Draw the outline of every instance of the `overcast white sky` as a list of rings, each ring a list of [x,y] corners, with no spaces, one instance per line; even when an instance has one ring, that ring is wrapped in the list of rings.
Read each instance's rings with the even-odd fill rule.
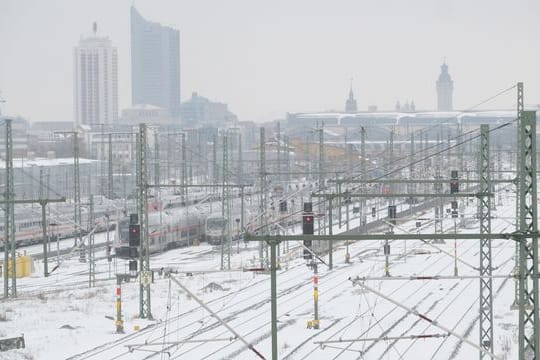
[[[375,104],[381,109],[393,109],[395,102],[414,99],[418,109],[434,109],[436,105],[435,81],[445,57],[454,81],[454,106],[460,109],[467,108],[519,81],[525,82],[525,103],[540,104],[540,0],[275,0],[271,1],[249,0],[0,0],[0,92],[6,103],[0,104],[3,114],[24,116],[33,120],[73,120],[73,48],[81,36],[90,34],[93,21],[97,21],[100,35],[109,35],[119,52],[119,82],[120,109],[131,105],[129,8],[133,2],[144,17],[179,29],[181,33],[181,82],[182,100],[187,100],[193,90],[213,100],[225,102],[243,120],[265,121],[284,117],[286,112],[313,111],[343,108],[351,76],[360,111],[366,110],[368,105]],[[515,107],[513,92],[484,107]]]

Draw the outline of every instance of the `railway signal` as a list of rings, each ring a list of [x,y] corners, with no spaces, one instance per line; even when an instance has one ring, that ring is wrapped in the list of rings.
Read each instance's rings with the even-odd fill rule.
[[[312,203],[308,203],[304,203],[304,212],[302,216],[303,232],[304,235],[314,235],[314,216],[312,210]],[[304,259],[308,260],[313,258],[312,253],[308,250],[304,248],[303,255]],[[311,250],[312,250],[312,240],[304,240],[303,242],[304,246]]]
[[[392,205],[388,206],[388,218],[389,218],[391,223],[394,225],[396,224],[397,213],[397,209],[395,205]]]
[[[453,170],[451,171],[450,188],[450,193],[453,194],[458,193],[459,191],[458,170]]]
[[[129,227],[129,246],[132,247],[136,247],[140,246],[140,225],[138,224],[130,224]]]

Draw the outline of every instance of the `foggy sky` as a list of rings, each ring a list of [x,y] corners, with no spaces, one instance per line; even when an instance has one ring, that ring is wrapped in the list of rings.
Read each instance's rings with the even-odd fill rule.
[[[146,19],[180,29],[181,92],[183,102],[195,91],[213,100],[224,102],[243,120],[264,121],[285,117],[285,112],[343,110],[350,79],[354,77],[354,88],[359,110],[367,110],[368,105],[377,105],[380,110],[393,109],[396,101],[414,100],[419,111],[436,109],[435,82],[445,57],[454,83],[454,108],[465,109],[522,80],[525,84],[525,103],[540,104],[540,2],[533,0],[371,0],[190,0],[91,0],[0,0],[0,92],[6,103],[0,105],[3,115],[21,115],[33,121],[48,120],[73,121],[73,50],[81,35],[90,36],[93,21],[98,21],[98,34],[109,36],[118,50],[120,110],[131,105],[129,9],[132,2]],[[515,108],[515,96],[513,91],[482,108]]]

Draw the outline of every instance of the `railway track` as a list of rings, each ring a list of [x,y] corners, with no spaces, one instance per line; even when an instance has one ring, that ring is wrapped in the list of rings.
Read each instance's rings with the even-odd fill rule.
[[[104,355],[107,349],[118,349],[118,347],[124,346],[131,341],[135,341],[164,326],[164,323],[147,327],[137,333],[132,334],[116,341],[92,349],[84,353],[73,356],[69,359],[101,358],[94,356]],[[261,308],[268,304],[268,299],[263,299],[250,304],[248,307],[231,312],[225,318],[227,322],[233,322],[232,326],[239,326],[250,321],[255,321],[259,317],[267,314],[257,314],[252,318],[245,320],[243,323],[234,325],[234,322],[242,313],[251,310],[256,310]],[[281,298],[293,298],[297,291],[305,293],[305,286],[311,287],[311,282],[304,284],[297,284],[280,291],[278,296]],[[211,334],[216,337],[223,333],[214,334],[215,330],[220,328],[220,324],[215,323],[208,325],[193,332],[190,337],[184,339],[192,339],[203,334]],[[378,253],[378,252],[368,254],[364,253],[367,250],[363,244],[354,244],[358,250],[352,257],[363,256],[367,258]],[[191,346],[180,346],[180,348],[186,348],[184,352],[177,354],[173,354],[173,358],[181,358],[189,355],[197,346],[189,345]],[[170,324],[175,321],[185,320],[191,313],[191,310],[170,319],[166,322]],[[206,357],[212,357],[225,351],[232,344],[228,344],[206,355]],[[202,319],[196,320],[182,324],[187,328],[210,318],[208,315]],[[236,296],[236,293],[231,293],[208,302],[208,304],[215,304],[214,302],[220,300],[222,301],[232,296]],[[290,312],[303,307],[313,300],[309,299],[307,301],[287,309]],[[369,223],[369,229],[373,229],[377,227],[386,224],[381,220],[377,223]],[[322,281],[331,281],[334,277],[325,277],[332,273],[327,273],[320,276]],[[119,352],[114,358],[120,358],[129,354],[129,351]],[[252,331],[256,332],[263,328],[269,327],[266,320],[261,326]],[[230,349],[229,355],[243,353],[238,349]],[[218,310],[217,313],[224,313],[230,309],[231,305]],[[287,270],[281,272],[281,274],[299,267],[303,267],[303,263],[294,266]],[[263,334],[258,337],[258,341],[264,341],[270,336]],[[339,325],[343,320],[332,322],[332,329]],[[155,337],[148,342],[157,342],[163,337]],[[175,345],[162,349],[166,351],[174,350]],[[253,299],[245,299],[233,305],[238,305]],[[152,358],[159,353],[153,353],[144,358]],[[268,290],[264,289],[257,294],[264,293],[266,296]],[[297,348],[301,348],[310,342],[304,342]],[[280,306],[288,304],[280,301]],[[259,281],[259,283],[266,282],[266,279]],[[205,346],[203,343],[197,347]],[[410,212],[406,210],[401,213]],[[334,271],[333,273],[339,273],[339,271]],[[313,338],[319,335],[314,334]],[[351,233],[356,231],[351,229]],[[325,329],[325,333],[330,329]],[[296,353],[296,350],[290,353]],[[167,336],[171,335],[170,331]],[[333,275],[337,277],[341,275]]]

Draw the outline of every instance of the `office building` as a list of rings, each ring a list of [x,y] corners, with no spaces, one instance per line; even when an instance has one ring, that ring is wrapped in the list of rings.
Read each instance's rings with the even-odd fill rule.
[[[75,121],[77,125],[114,124],[118,117],[118,86],[117,51],[108,37],[97,37],[97,27],[94,22],[93,36],[82,38],[74,49],[74,87]]]
[[[174,116],[178,114],[180,102],[180,74],[179,51],[179,31],[175,29],[144,19],[135,8],[131,6],[131,61],[132,83],[132,105],[151,105],[166,109]]]

